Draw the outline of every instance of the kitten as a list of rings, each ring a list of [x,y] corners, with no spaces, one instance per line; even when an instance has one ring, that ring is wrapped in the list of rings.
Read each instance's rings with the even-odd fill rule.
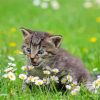
[[[58,77],[60,78],[69,74],[73,77],[73,80],[78,82],[79,83],[84,83],[89,89],[89,86],[91,82],[92,81],[91,76],[80,59],[76,57],[64,50],[65,49],[60,48],[62,37],[63,36],[57,35],[52,35],[49,33],[45,32],[33,31],[28,29],[22,28],[21,30],[23,34],[24,38],[24,40],[22,48],[24,54],[27,55],[27,56],[29,60],[29,65],[33,65],[35,67],[33,71],[28,71],[28,75],[35,75],[40,77],[44,77],[43,76],[42,70],[47,68],[48,65],[51,69],[54,68],[58,68],[60,72],[58,73]]]

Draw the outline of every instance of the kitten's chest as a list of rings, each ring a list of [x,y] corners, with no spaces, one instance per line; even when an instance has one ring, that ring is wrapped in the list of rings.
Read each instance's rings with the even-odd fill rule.
[[[33,70],[29,71],[28,70],[28,75],[31,76],[31,75],[34,76],[40,76],[38,77],[43,78],[44,77],[43,70],[39,68],[34,68]]]

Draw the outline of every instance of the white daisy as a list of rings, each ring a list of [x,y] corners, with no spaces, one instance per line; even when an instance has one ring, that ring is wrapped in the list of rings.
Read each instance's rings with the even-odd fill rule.
[[[10,72],[7,74],[7,76],[8,78],[13,81],[16,80],[16,77],[14,73]]]
[[[71,95],[76,95],[77,93],[77,91],[76,90],[72,90],[71,93]]]
[[[60,5],[58,1],[56,0],[52,0],[51,2],[51,6],[54,10],[58,10],[60,7]]]
[[[100,79],[100,75],[99,76],[98,74],[97,79]]]
[[[67,80],[70,82],[72,82],[72,76],[68,75],[67,76]]]
[[[39,85],[37,86],[43,85],[43,80],[40,79],[35,81],[35,85]]]
[[[72,82],[71,86],[73,87],[77,85],[77,81],[73,81],[75,82]]]
[[[21,70],[22,69],[24,71],[29,70],[33,70],[34,68],[34,66],[22,66]]]
[[[48,2],[51,0],[44,0],[42,1]]]
[[[10,68],[7,68],[3,71],[5,72],[9,72],[13,70],[15,68],[12,67],[8,67]]]
[[[80,91],[80,86],[77,86],[73,89],[78,92]]]
[[[53,71],[56,75],[59,71],[59,69],[55,68],[53,70],[52,68],[52,73]]]
[[[96,0],[96,4],[100,6],[100,0]]]
[[[51,78],[50,76],[51,80],[57,83],[59,83],[59,78],[56,76],[51,76]]]
[[[71,90],[71,86],[70,85],[66,85],[66,89]]]
[[[32,82],[34,82],[34,77],[33,76],[29,76],[27,79],[27,83]]]
[[[37,82],[35,81],[39,80],[39,77],[37,76],[34,77],[30,80],[33,82]]]
[[[15,67],[17,65],[13,63],[8,63],[8,67],[9,66]]]
[[[30,70],[33,70],[34,68],[34,66],[28,66],[29,71]]]
[[[100,79],[95,80],[92,84],[93,88],[96,89],[100,88]]]
[[[43,82],[48,85],[49,83],[50,85],[50,78],[43,78]]]
[[[61,81],[62,84],[66,84],[67,80],[66,78],[62,78]]]
[[[20,73],[19,78],[23,80],[27,79],[27,75],[23,74],[21,74]]]
[[[22,65],[21,70],[26,71],[27,69],[27,67],[26,66],[23,66]]]
[[[93,3],[91,1],[87,1],[82,5],[86,8],[90,8],[93,7]]]
[[[35,6],[39,6],[41,3],[41,1],[39,0],[33,0],[33,5]]]
[[[50,75],[50,71],[46,70],[44,70],[43,73],[47,75]]]

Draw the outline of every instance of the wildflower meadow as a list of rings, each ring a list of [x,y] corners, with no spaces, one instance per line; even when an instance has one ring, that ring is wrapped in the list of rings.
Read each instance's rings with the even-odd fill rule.
[[[0,100],[100,100],[100,0],[0,0]],[[74,55],[82,59],[86,67],[94,78],[94,80],[91,84],[91,88],[93,92],[89,91],[83,84],[79,85],[77,81],[74,81],[72,76],[69,74],[65,76],[61,79],[58,78],[57,75],[59,73],[59,69],[56,68],[52,69],[48,66],[47,65],[48,69],[42,71],[45,77],[41,78],[38,76],[27,76],[27,70],[34,70],[34,66],[27,66],[27,60],[21,49],[22,44],[23,42],[23,38],[22,34],[20,30],[21,27],[24,27],[39,31],[48,32],[55,34],[62,35],[63,39],[62,42],[61,47],[68,51]],[[55,84],[59,84],[57,83],[61,82],[65,88],[65,90],[56,88]],[[24,82],[33,86],[31,89],[26,85],[25,86]]]

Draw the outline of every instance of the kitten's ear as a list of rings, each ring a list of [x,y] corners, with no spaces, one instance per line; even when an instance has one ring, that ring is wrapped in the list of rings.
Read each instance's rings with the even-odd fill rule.
[[[56,46],[54,47],[59,47],[61,43],[62,37],[63,36],[57,35],[56,36],[52,36],[49,38],[50,42],[54,44]]]
[[[31,34],[31,30],[23,28],[20,28],[20,29],[22,32],[24,37],[25,37]]]

